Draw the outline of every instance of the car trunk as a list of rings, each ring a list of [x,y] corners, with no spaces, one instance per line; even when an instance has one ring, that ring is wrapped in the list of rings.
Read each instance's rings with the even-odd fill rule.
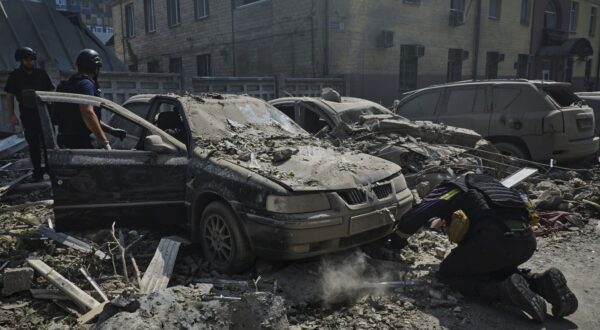
[[[576,95],[565,86],[557,84],[558,85],[544,85],[539,87],[559,106],[563,119],[563,129],[571,142],[593,138],[594,134],[594,127],[595,127],[593,110],[588,106]]]

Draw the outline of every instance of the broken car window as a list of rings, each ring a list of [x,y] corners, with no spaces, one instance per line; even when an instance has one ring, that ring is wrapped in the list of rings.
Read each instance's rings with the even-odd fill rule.
[[[138,144],[140,137],[144,131],[143,127],[123,117],[116,113],[114,113],[109,122],[108,125],[117,128],[125,130],[127,133],[126,137],[122,140],[109,134],[107,134],[111,147],[116,150],[131,150],[135,149]]]
[[[560,86],[561,87],[555,86],[551,86],[545,87],[545,86],[541,88],[551,97],[554,102],[562,107],[567,107],[579,102],[582,102],[580,98],[575,94],[567,88]]]
[[[450,115],[454,115],[465,114],[473,112],[473,107],[476,96],[476,89],[450,89],[447,103],[446,114]]]

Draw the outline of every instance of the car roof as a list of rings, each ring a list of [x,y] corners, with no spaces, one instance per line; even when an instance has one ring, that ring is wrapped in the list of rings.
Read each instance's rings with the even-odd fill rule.
[[[433,85],[419,89],[403,93],[402,95],[407,96],[417,93],[434,89],[450,87],[467,86],[489,85],[492,84],[496,85],[501,84],[532,84],[538,87],[545,86],[569,87],[572,85],[567,82],[561,82],[546,80],[538,80],[516,79],[487,79],[483,80],[466,80],[447,83]]]
[[[376,106],[385,108],[385,107],[377,103],[364,99],[352,97],[341,97],[342,102],[338,102],[326,100],[320,97],[283,97],[270,101],[269,103],[304,101],[311,101],[321,103],[325,105],[332,110],[338,114],[345,111],[355,108],[359,106]]]
[[[163,97],[176,99],[183,100],[190,99],[207,101],[210,100],[214,100],[225,101],[230,100],[241,101],[247,99],[251,99],[256,100],[257,98],[246,95],[226,94],[209,93],[207,94],[187,94],[181,95],[179,94],[169,93],[167,94],[140,94],[132,96],[126,100],[123,104],[127,104],[135,102],[150,102],[153,98],[158,97]]]

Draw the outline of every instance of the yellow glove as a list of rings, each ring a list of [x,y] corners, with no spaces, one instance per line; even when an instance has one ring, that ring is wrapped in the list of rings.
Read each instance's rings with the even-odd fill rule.
[[[448,237],[450,242],[457,243],[461,242],[464,238],[469,228],[469,220],[466,214],[461,210],[457,210],[452,214],[450,224],[448,227]]]

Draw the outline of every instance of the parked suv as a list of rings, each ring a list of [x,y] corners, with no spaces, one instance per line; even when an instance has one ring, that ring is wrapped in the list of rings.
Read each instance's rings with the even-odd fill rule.
[[[200,96],[158,95],[133,96],[123,107],[105,99],[83,95],[47,92],[36,92],[41,110],[45,104],[60,102],[80,104],[93,104],[112,114],[109,124],[127,130],[127,137],[121,141],[111,139],[112,149],[71,150],[58,148],[47,112],[40,111],[48,155],[48,162],[53,191],[56,228],[69,225],[90,226],[93,221],[125,221],[137,219],[149,223],[165,223],[168,227],[180,222],[189,223],[192,239],[200,244],[205,257],[218,271],[237,272],[251,266],[255,256],[274,259],[299,259],[350,248],[385,237],[393,231],[394,221],[411,208],[413,199],[398,165],[379,158],[334,147],[314,138],[285,115],[264,101],[252,97],[214,94]]]
[[[498,80],[466,81],[432,86],[406,93],[395,109],[398,114],[415,120],[428,120],[471,129],[479,133],[494,144],[504,154],[544,162],[549,160],[566,161],[584,157],[598,151],[598,137],[594,137],[594,115],[592,109],[570,90],[570,84],[561,82],[519,80]]]

